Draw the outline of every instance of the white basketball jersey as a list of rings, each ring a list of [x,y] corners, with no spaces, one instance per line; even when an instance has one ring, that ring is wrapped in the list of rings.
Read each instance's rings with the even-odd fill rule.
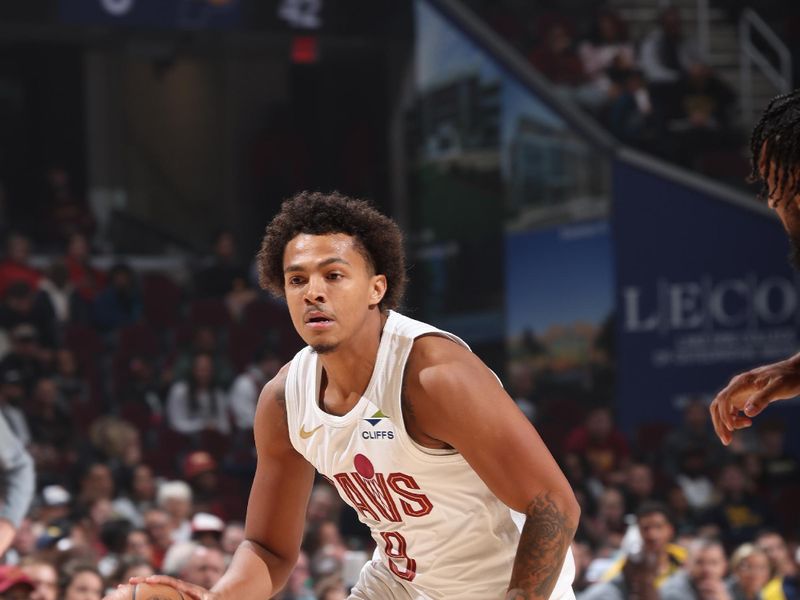
[[[286,384],[286,405],[291,443],[318,471],[333,482],[344,501],[356,510],[360,520],[370,528],[381,560],[413,599],[502,600],[505,596],[524,516],[511,510],[497,499],[458,452],[436,451],[417,445],[406,432],[401,406],[401,393],[405,366],[415,338],[425,334],[439,334],[467,347],[458,337],[391,311],[384,327],[371,380],[359,401],[346,415],[336,416],[323,412],[318,403],[322,366],[317,354],[306,346],[292,360]],[[572,597],[571,586],[575,571],[572,553],[568,552],[552,598]]]

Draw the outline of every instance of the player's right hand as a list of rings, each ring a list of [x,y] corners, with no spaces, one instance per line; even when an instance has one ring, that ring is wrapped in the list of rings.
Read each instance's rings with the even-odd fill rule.
[[[735,376],[723,390],[719,393],[711,404],[710,409],[713,424],[717,435],[724,445],[730,444],[734,430],[750,427],[752,418],[762,412],[767,405],[774,401],[791,398],[800,395],[800,354],[784,361],[762,366]]]
[[[188,583],[179,579],[163,575],[154,575],[146,577],[133,577],[128,580],[131,585],[135,585],[139,583],[158,584],[168,585],[180,591],[187,600],[216,600],[218,595],[211,592],[205,588],[197,585]]]

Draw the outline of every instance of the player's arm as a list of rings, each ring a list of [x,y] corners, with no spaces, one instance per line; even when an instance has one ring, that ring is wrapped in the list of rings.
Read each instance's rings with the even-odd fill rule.
[[[304,528],[306,509],[313,483],[314,469],[292,446],[289,437],[284,394],[287,366],[262,389],[257,406],[254,425],[255,442],[258,456],[256,470],[248,503],[245,527],[245,540],[236,551],[226,572],[210,593],[196,586],[163,576],[154,576],[146,579],[150,583],[168,583],[193,598],[221,600],[261,600],[277,593],[285,584],[297,560]]]
[[[800,395],[800,353],[785,360],[753,369],[735,376],[713,401],[710,407],[711,416],[716,433],[722,442],[727,445],[731,442],[734,430],[750,426],[751,418],[762,412],[767,405],[774,401],[791,398]]]
[[[436,336],[427,336],[417,339],[408,361],[405,393],[415,424],[426,436],[456,448],[496,496],[511,508],[526,515],[526,521],[519,541],[507,598],[517,600],[548,598],[555,586],[565,557],[578,524],[580,509],[569,484],[535,429],[504,390],[494,375],[474,354],[449,340]]]

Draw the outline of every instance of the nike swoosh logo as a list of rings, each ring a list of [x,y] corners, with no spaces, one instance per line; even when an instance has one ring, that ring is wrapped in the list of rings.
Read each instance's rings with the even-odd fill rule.
[[[310,437],[323,426],[321,425],[320,425],[310,431],[306,431],[303,425],[301,428],[299,432],[300,437],[303,439],[307,439]]]

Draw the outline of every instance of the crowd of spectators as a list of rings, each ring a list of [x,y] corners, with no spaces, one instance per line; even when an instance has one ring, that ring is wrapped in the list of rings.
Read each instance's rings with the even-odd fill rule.
[[[738,100],[734,90],[709,66],[709,60],[684,22],[680,9],[675,6],[665,6],[649,31],[637,40],[629,34],[629,25],[618,13],[603,2],[496,2],[478,2],[469,2],[499,33],[525,54],[535,69],[551,82],[556,93],[575,102],[605,126],[617,139],[687,168],[741,184],[747,171],[744,148],[745,136],[738,119]]]
[[[36,462],[36,493],[12,544],[0,562],[0,598],[99,599],[104,591],[135,574],[168,573],[207,587],[219,578],[244,532],[242,523],[255,462],[252,433],[255,403],[261,388],[299,345],[284,308],[255,289],[248,265],[239,262],[233,236],[223,231],[210,255],[181,274],[146,272],[120,262],[106,270],[96,268],[87,239],[81,233],[68,237],[63,254],[33,261],[28,237],[11,232],[0,267],[0,414]],[[782,425],[765,419],[755,431],[744,432],[726,449],[713,436],[705,404],[698,400],[687,404],[684,422],[675,428],[663,425],[631,439],[615,427],[613,410],[600,405],[559,412],[557,436],[545,410],[535,420],[567,475],[583,508],[574,548],[579,568],[575,589],[589,599],[627,597],[633,588],[660,588],[662,597],[755,598],[781,588],[786,598],[797,598],[797,547],[800,522],[795,506],[800,498],[800,461],[787,452]],[[315,485],[309,506],[303,552],[281,599],[342,599],[373,549],[371,538],[322,477]]]

